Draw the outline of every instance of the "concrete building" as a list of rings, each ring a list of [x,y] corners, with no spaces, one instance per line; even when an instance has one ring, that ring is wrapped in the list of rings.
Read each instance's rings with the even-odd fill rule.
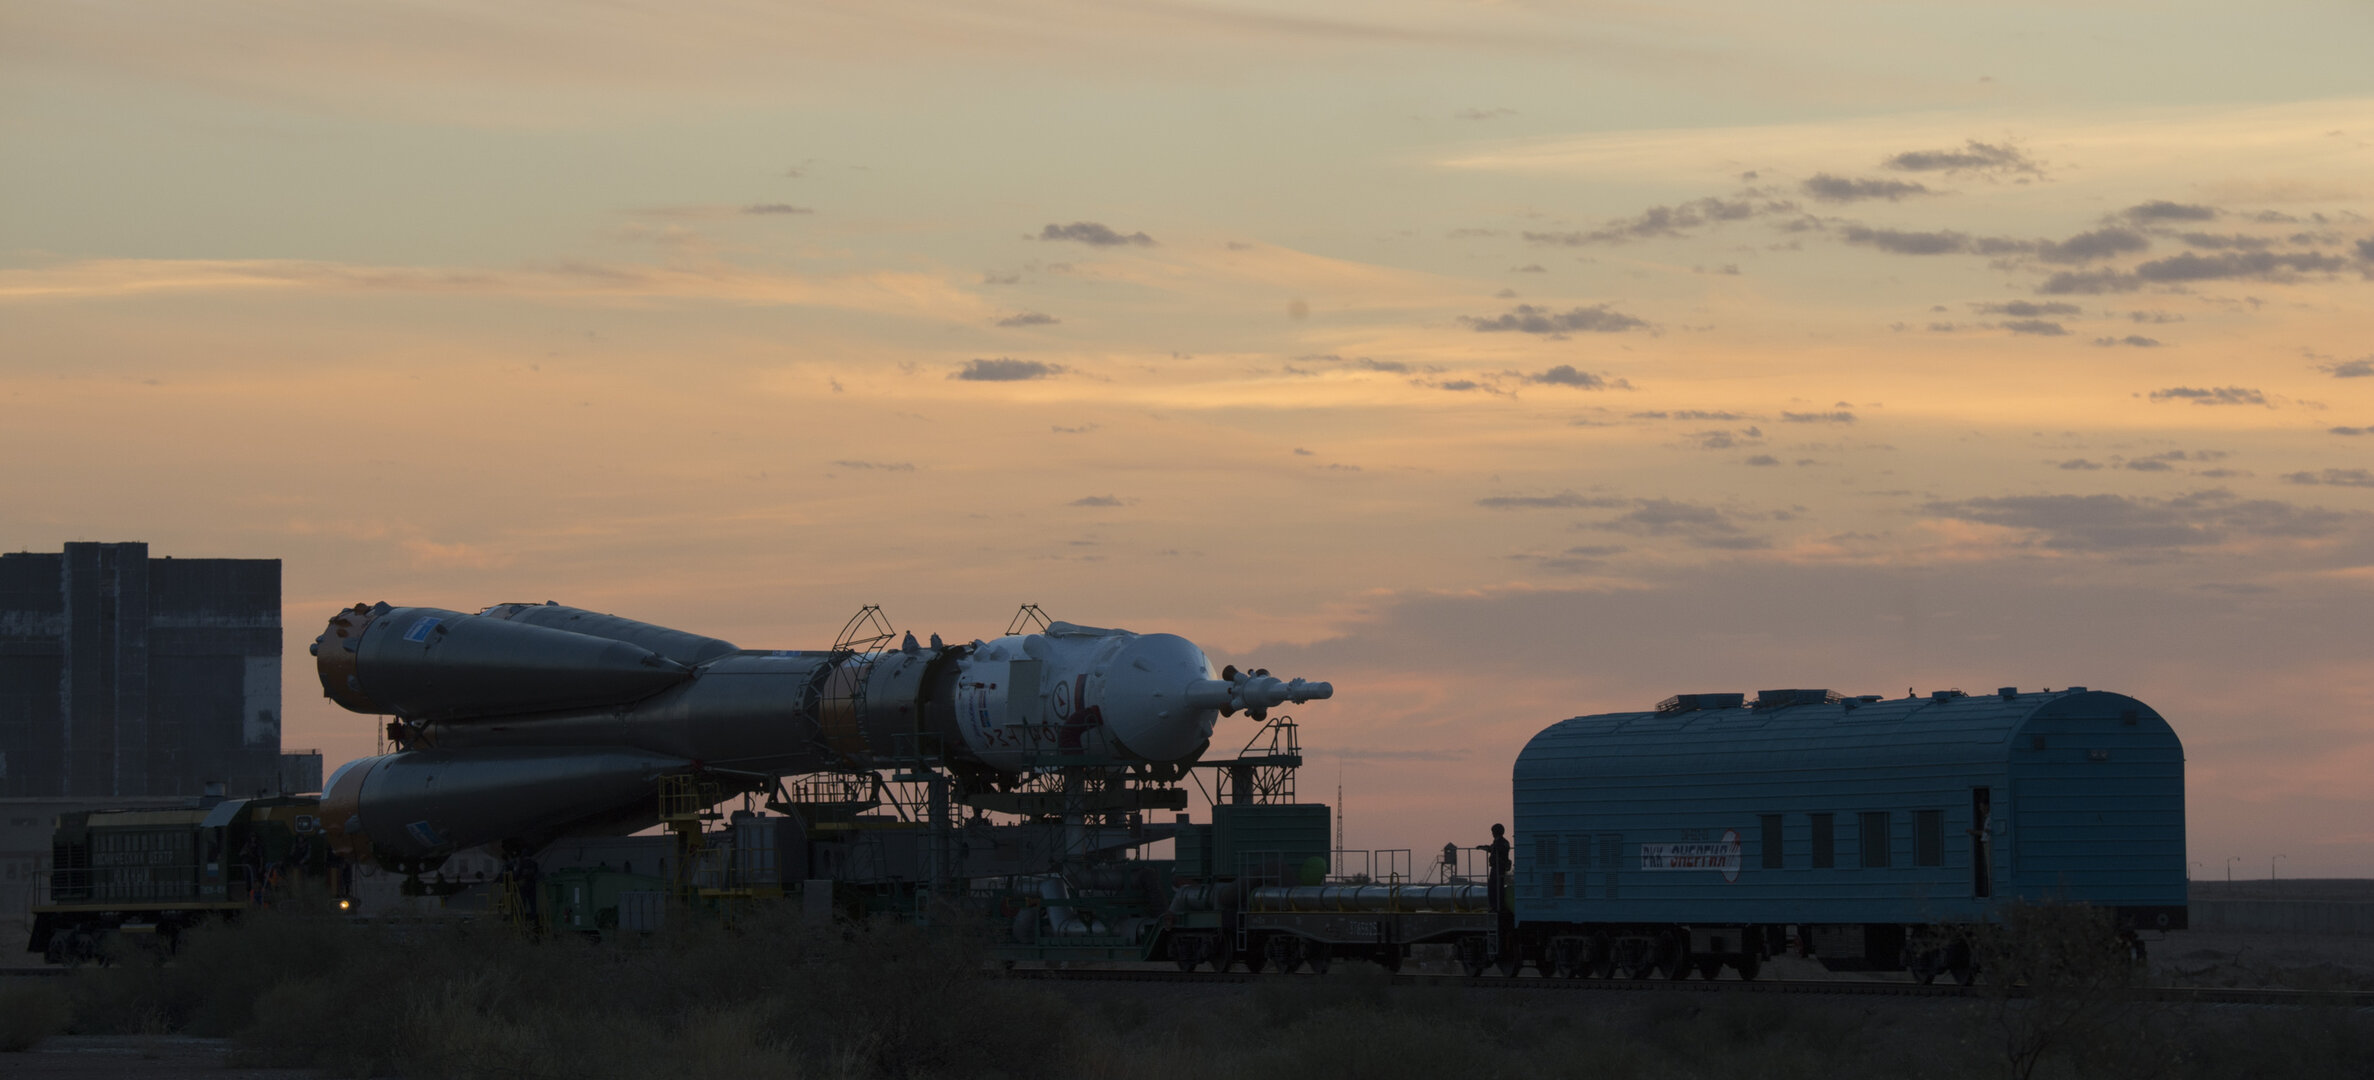
[[[152,559],[145,543],[66,543],[61,553],[0,553],[0,919],[22,904],[19,892],[45,860],[54,815],[72,809],[168,804],[199,796],[212,781],[230,795],[320,790],[321,760],[317,752],[284,753],[281,744],[281,565],[278,559]]]

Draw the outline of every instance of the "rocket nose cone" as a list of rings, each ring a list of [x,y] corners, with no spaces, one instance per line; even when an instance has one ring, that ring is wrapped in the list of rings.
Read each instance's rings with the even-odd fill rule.
[[[1191,705],[1186,698],[1190,685],[1213,677],[1213,669],[1203,651],[1188,640],[1168,633],[1137,636],[1114,654],[1105,672],[1101,706],[1105,725],[1129,751],[1149,761],[1179,761],[1193,758],[1209,740],[1218,716],[1215,709]]]

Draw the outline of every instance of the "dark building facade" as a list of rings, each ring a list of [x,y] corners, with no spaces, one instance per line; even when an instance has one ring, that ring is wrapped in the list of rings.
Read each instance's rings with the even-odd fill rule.
[[[319,755],[295,755],[284,764],[280,740],[281,591],[279,559],[151,559],[146,543],[68,543],[62,552],[0,554],[0,797],[85,800],[198,794],[212,780],[231,793],[318,789]]]

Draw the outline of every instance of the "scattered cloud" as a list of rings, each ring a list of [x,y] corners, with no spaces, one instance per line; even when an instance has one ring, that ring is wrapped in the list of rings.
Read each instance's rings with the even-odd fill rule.
[[[2340,528],[2347,515],[2319,508],[2304,508],[2274,500],[2242,500],[2221,488],[2167,499],[2113,495],[2031,495],[1930,502],[1924,510],[1935,516],[2040,532],[2045,548],[2073,552],[2113,552],[2215,545],[2237,536],[2297,538],[2329,535]]]
[[[2319,369],[2336,378],[2374,377],[2374,355],[2364,358],[2319,365]]]
[[[2038,319],[2006,321],[2000,326],[2015,334],[2048,336],[2057,336],[2066,335],[2067,331],[2060,323]]]
[[[1459,110],[1453,114],[1455,118],[1470,121],[1479,121],[1496,119],[1518,115],[1516,110],[1504,107],[1494,107],[1492,108],[1466,108]]]
[[[2102,464],[2081,458],[2064,460],[2058,463],[2056,467],[2062,470],[2098,470],[2104,468]]]
[[[1598,374],[1578,370],[1571,365],[1561,364],[1539,373],[1525,376],[1525,381],[1531,383],[1572,387],[1589,390],[1618,389],[1630,389],[1629,381],[1622,379],[1608,379]]]
[[[997,320],[996,325],[1000,327],[1021,327],[1058,324],[1061,320],[1053,316],[1036,312],[1023,312]]]
[[[742,208],[740,212],[747,215],[801,215],[814,213],[810,208],[783,203],[751,204]]]
[[[1808,412],[1803,413],[1785,411],[1781,413],[1782,421],[1796,423],[1853,423],[1858,418],[1852,411]]]
[[[1099,429],[1100,425],[1093,423],[1074,426],[1051,425],[1050,429],[1052,433],[1066,435],[1078,435],[1090,433]]]
[[[1476,506],[1492,509],[1531,509],[1610,508],[1631,505],[1632,499],[1607,496],[1585,496],[1569,489],[1547,496],[1494,496],[1477,499]]]
[[[962,368],[948,377],[954,379],[972,381],[999,382],[1032,380],[1063,373],[1069,369],[1061,365],[1002,357],[985,359],[979,358],[968,360]]]
[[[1971,306],[1980,313],[2029,318],[2044,316],[2068,316],[2082,314],[2082,308],[2077,304],[2062,302],[2046,302],[2040,303],[2022,300],[2016,300],[2000,303],[1976,303]]]
[[[1565,246],[1580,246],[1689,235],[1684,231],[1713,223],[1742,220],[1761,214],[1794,211],[1795,205],[1779,201],[1758,202],[1747,198],[1727,200],[1715,196],[1674,205],[1652,207],[1634,216],[1615,220],[1595,229],[1563,232],[1524,231],[1523,237],[1527,242]]]
[[[2326,468],[2319,473],[2303,471],[2284,475],[2283,479],[2289,483],[2311,485],[2327,485],[2368,488],[2374,488],[2374,471],[2364,468]]]
[[[2148,250],[2150,241],[2141,232],[2114,226],[2078,234],[2063,241],[2040,241],[2036,248],[2037,257],[2043,261],[2057,263],[2081,263]]]
[[[1745,459],[1744,464],[1751,466],[1777,466],[1781,462],[1770,454],[1758,454]]]
[[[2255,237],[2238,234],[2217,235],[2198,232],[2189,232],[2178,235],[2180,240],[2190,246],[2203,249],[2222,250],[2230,249],[2257,250],[2272,246],[2274,241],[2268,238]]]
[[[2262,392],[2256,389],[2229,386],[2213,388],[2173,387],[2151,391],[2148,396],[2153,402],[2185,400],[2197,405],[2265,405],[2266,401]]]
[[[1688,409],[1667,411],[1649,411],[1630,413],[1628,419],[1667,419],[1709,421],[1736,421],[1750,418],[1747,414],[1729,411]]]
[[[832,465],[844,468],[862,470],[874,470],[892,472],[913,472],[917,469],[914,464],[906,462],[878,462],[859,460],[840,459],[832,461]]]
[[[1533,263],[1517,267],[1512,268],[1511,272],[1522,273],[1546,273],[1546,268],[1537,263]]]
[[[2126,208],[2121,214],[2129,220],[2141,222],[2190,221],[2210,220],[2219,215],[2215,208],[2203,205],[2181,204],[2165,200],[2154,200]]]
[[[1882,163],[1885,167],[1905,171],[2026,173],[2041,174],[2041,166],[2012,144],[1987,144],[1974,139],[1957,149],[1909,151],[1891,156]]]
[[[2130,335],[2119,337],[2104,336],[2095,338],[2092,343],[2097,346],[2106,346],[2157,347],[2163,344],[2156,339],[2140,335]]]
[[[1961,253],[1977,250],[1974,245],[1983,244],[2004,253],[2027,250],[2028,245],[2020,241],[1998,238],[1975,240],[1966,234],[1949,230],[1926,232],[1851,225],[1841,230],[1841,236],[1848,243],[1875,247],[1892,253],[1911,255],[1931,255]],[[1990,250],[1982,253],[1998,253]]]
[[[1579,306],[1562,313],[1528,304],[1520,304],[1507,313],[1491,318],[1463,316],[1461,321],[1469,323],[1478,332],[1518,332],[1532,334],[1561,334],[1571,332],[1615,333],[1649,327],[1647,321],[1611,309],[1607,303],[1597,305]]]
[[[1929,188],[1918,182],[1888,179],[1863,179],[1842,177],[1820,172],[1802,183],[1801,188],[1807,195],[1825,202],[1850,202],[1877,199],[1896,201],[1908,196],[1934,194]]]
[[[1065,225],[1047,224],[1037,238],[1042,241],[1070,241],[1096,246],[1154,246],[1157,242],[1142,231],[1125,235],[1101,223],[1080,221]]]
[[[2336,426],[2328,429],[2330,434],[2345,436],[2358,436],[2374,434],[2374,426],[2364,427]]]
[[[1076,507],[1093,508],[1112,508],[1126,505],[1124,500],[1112,495],[1091,495],[1070,501],[1067,505]]]
[[[1607,521],[1585,523],[1579,527],[1638,535],[1680,538],[1693,546],[1712,549],[1745,550],[1768,548],[1772,546],[1768,538],[1750,533],[1732,521],[1730,515],[1717,508],[1660,498],[1632,500],[1633,510]]]

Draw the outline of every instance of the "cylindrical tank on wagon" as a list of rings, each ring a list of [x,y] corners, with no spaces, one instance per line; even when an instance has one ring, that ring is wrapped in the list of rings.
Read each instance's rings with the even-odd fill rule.
[[[506,839],[553,836],[571,830],[625,833],[657,822],[657,804],[652,794],[660,777],[692,769],[691,761],[626,748],[566,749],[505,748],[473,751],[433,750],[409,751],[352,761],[340,767],[325,786],[321,815],[332,845],[352,861],[433,862],[454,851]]]

